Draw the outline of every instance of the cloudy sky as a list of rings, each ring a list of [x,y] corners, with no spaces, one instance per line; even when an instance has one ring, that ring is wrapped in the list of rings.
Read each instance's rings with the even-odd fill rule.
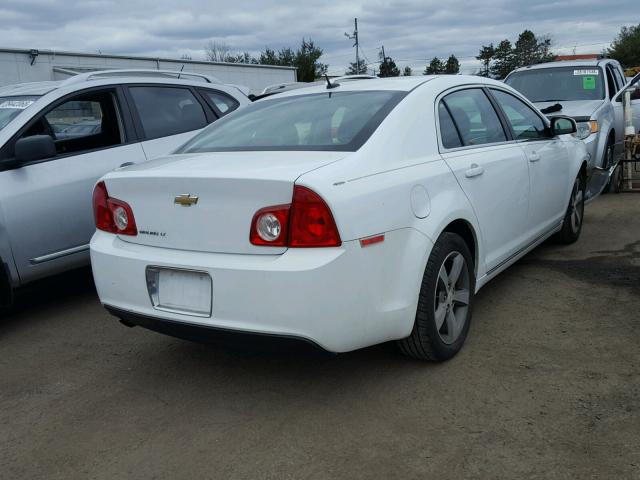
[[[250,1],[192,0],[0,0],[0,47],[31,48],[173,57],[189,54],[193,59],[204,59],[204,47],[209,40],[224,41],[236,50],[257,53],[267,46],[278,49],[284,46],[298,47],[302,37],[311,38],[324,50],[323,61],[330,65],[329,73],[342,73],[354,56],[353,44],[343,34],[353,31],[353,18],[358,17],[362,52],[368,61],[374,63],[381,44],[399,66],[410,65],[417,74],[432,56],[446,57],[453,52],[462,61],[463,73],[471,73],[478,67],[474,57],[481,45],[507,38],[514,41],[518,33],[527,27],[537,34],[551,36],[556,52],[569,53],[600,52],[616,36],[621,26],[640,22],[640,3],[636,0],[572,0],[556,1],[524,0],[485,0],[481,1],[441,0],[364,1],[344,0],[254,0]]]

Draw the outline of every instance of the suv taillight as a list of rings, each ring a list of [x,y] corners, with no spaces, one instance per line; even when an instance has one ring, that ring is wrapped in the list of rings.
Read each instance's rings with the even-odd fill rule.
[[[105,183],[101,181],[95,186],[93,194],[93,204],[94,216],[97,229],[116,234],[133,236],[137,235],[137,229],[132,209],[126,202],[114,198],[110,198]]]
[[[293,200],[291,204],[264,208],[255,213],[251,225],[250,238],[251,244],[263,246],[311,247],[333,247],[341,245],[341,240],[332,214],[328,206],[320,196],[308,188],[300,186],[294,186]]]

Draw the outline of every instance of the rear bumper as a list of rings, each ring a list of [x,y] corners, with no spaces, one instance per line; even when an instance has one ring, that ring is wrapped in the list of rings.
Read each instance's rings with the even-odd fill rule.
[[[91,258],[96,287],[102,303],[110,309],[137,318],[149,318],[177,323],[196,329],[202,327],[305,339],[331,352],[342,352],[409,336],[414,321],[420,283],[432,244],[424,235],[412,229],[402,229],[386,234],[384,242],[362,248],[357,241],[345,242],[340,248],[308,249],[291,249],[280,255],[245,255],[208,253],[174,250],[133,244],[123,241],[114,235],[98,231],[91,240]],[[158,310],[152,305],[146,283],[145,270],[150,265],[163,267],[206,271],[212,277],[212,312],[210,317],[197,317],[186,314]]]
[[[108,305],[103,305],[108,312],[119,319],[127,326],[138,326],[167,335],[191,341],[202,343],[216,343],[240,345],[253,345],[265,342],[272,344],[293,346],[308,345],[321,350],[321,347],[308,339],[291,336],[243,332],[218,327],[197,325],[169,320],[153,316],[147,316],[119,309]]]

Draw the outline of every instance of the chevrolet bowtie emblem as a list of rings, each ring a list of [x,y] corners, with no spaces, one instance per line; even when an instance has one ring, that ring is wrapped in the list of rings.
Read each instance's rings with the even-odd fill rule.
[[[183,206],[188,207],[192,205],[197,204],[198,200],[198,196],[196,195],[186,194],[182,194],[180,195],[179,195],[174,198],[174,202],[175,204]]]

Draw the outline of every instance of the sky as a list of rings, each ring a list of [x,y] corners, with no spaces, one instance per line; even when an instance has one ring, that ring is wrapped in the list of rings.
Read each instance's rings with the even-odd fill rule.
[[[45,49],[112,54],[125,54],[175,58],[187,55],[194,59],[204,59],[204,48],[209,41],[225,42],[234,50],[257,54],[265,48],[298,47],[302,38],[312,39],[324,52],[321,62],[329,64],[329,74],[342,74],[355,57],[354,43],[343,34],[353,32],[353,21],[357,16],[362,55],[374,69],[381,45],[400,67],[411,66],[415,74],[421,73],[429,59],[454,54],[460,59],[463,73],[472,73],[479,68],[475,58],[481,46],[507,38],[513,42],[523,29],[530,29],[537,35],[551,37],[555,53],[563,54],[600,52],[609,45],[624,24],[629,26],[640,22],[640,2],[636,0],[565,0],[560,2],[528,0],[488,0],[478,1],[444,0],[359,1],[344,0],[304,1],[276,0],[225,1],[215,0],[0,0],[0,47]]]

